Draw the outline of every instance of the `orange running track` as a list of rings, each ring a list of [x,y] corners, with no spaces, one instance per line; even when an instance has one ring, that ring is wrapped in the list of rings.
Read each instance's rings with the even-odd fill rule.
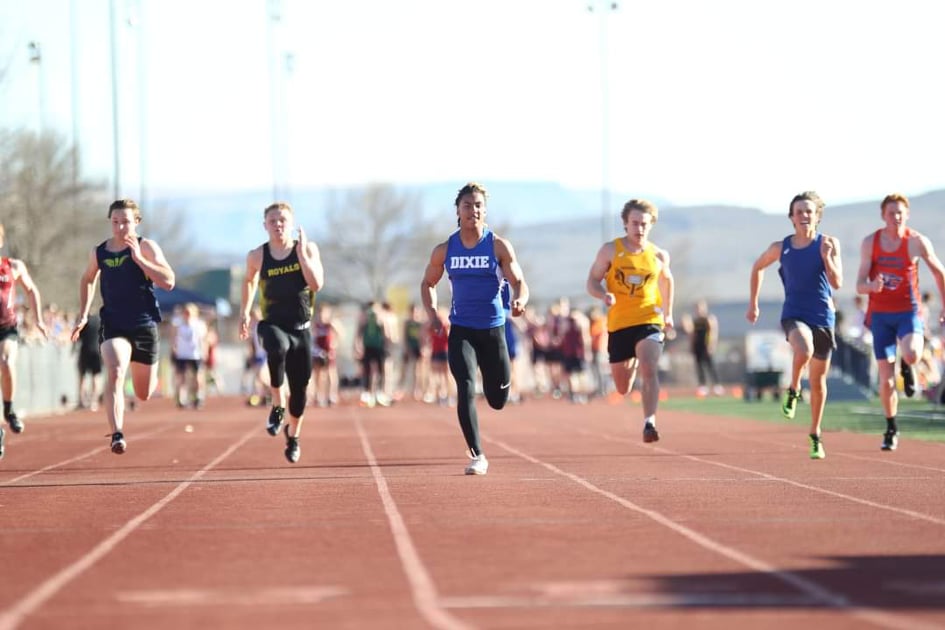
[[[827,460],[809,461],[803,427],[664,411],[659,415],[661,442],[643,444],[639,406],[533,401],[495,412],[479,405],[490,474],[464,477],[464,447],[453,409],[413,403],[369,410],[351,405],[308,411],[299,464],[285,462],[283,437],[271,438],[264,430],[266,410],[246,407],[241,400],[217,398],[201,411],[178,411],[169,400],[152,401],[127,415],[127,454],[111,454],[102,412],[29,419],[24,434],[7,434],[7,454],[0,464],[0,630],[55,628],[215,629],[306,628],[801,628],[945,628],[945,445],[903,439],[896,453],[880,452],[878,435],[826,433]]]

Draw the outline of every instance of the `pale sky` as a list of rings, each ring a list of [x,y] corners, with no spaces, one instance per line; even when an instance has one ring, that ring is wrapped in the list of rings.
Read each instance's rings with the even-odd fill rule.
[[[926,0],[619,0],[616,11],[602,0],[281,0],[281,20],[270,20],[268,0],[115,0],[122,196],[137,197],[143,182],[154,195],[180,190],[272,189],[274,179],[290,187],[343,185],[382,181],[396,183],[535,180],[594,190],[606,183],[612,190],[684,204],[727,203],[781,212],[799,190],[816,189],[829,204],[876,199],[893,190],[913,195],[945,187],[945,90],[941,89],[945,3]],[[0,0],[0,67],[7,70],[0,88],[0,126],[55,129],[72,139],[74,120],[87,174],[111,181],[114,175],[109,0]],[[28,43],[39,42],[43,59],[30,63]],[[292,71],[281,61],[291,53]]]

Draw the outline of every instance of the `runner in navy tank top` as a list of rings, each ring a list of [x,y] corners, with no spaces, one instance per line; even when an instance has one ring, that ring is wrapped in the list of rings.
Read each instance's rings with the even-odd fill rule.
[[[472,460],[465,469],[465,474],[487,474],[488,462],[482,450],[475,401],[475,378],[477,368],[481,373],[484,393],[489,405],[495,409],[502,409],[509,398],[510,378],[510,364],[505,335],[505,314],[500,293],[501,282],[504,277],[511,287],[510,314],[517,317],[523,313],[530,294],[511,242],[496,235],[485,226],[487,191],[480,183],[469,183],[460,189],[455,200],[459,229],[444,242],[435,246],[421,283],[421,299],[431,322],[438,326],[436,286],[446,272],[449,278],[452,292],[448,354],[449,367],[457,385],[457,411],[461,428]]]
[[[302,228],[298,227],[298,239],[293,239],[294,213],[289,203],[277,202],[264,209],[264,226],[269,235],[269,241],[248,252],[245,278],[242,289],[240,337],[244,340],[249,338],[252,307],[259,287],[262,317],[257,326],[257,332],[266,351],[270,378],[272,405],[267,422],[267,430],[271,436],[277,436],[283,426],[287,406],[290,418],[285,427],[286,447],[284,453],[289,463],[297,463],[301,454],[299,440],[306,403],[306,390],[312,374],[312,336],[310,324],[313,311],[315,293],[324,285],[324,273],[316,243],[308,241]],[[288,382],[288,400],[283,385]]]
[[[100,336],[102,356],[106,369],[104,404],[111,430],[111,449],[116,454],[124,453],[127,445],[124,437],[123,420],[125,404],[124,385],[126,372],[130,369],[135,396],[144,402],[150,398],[157,386],[159,345],[157,327],[161,317],[153,289],[154,285],[170,291],[175,285],[175,275],[157,242],[137,235],[137,226],[141,221],[141,213],[136,203],[128,198],[112,202],[108,212],[112,237],[91,250],[87,267],[81,276],[79,317],[71,337],[74,343],[87,322],[97,283],[100,277],[102,299]]]
[[[788,216],[796,230],[794,234],[771,244],[753,265],[750,280],[750,298],[746,318],[754,325],[760,313],[758,302],[764,269],[776,262],[780,262],[779,274],[783,282],[785,297],[781,315],[781,324],[793,352],[792,369],[789,388],[782,399],[782,414],[789,419],[794,418],[800,396],[800,383],[805,369],[809,368],[811,420],[809,435],[810,455],[811,459],[824,459],[825,452],[821,437],[821,424],[827,395],[826,378],[835,341],[834,333],[835,311],[832,295],[843,284],[839,242],[835,238],[816,232],[823,215],[824,203],[814,191],[807,191],[795,196],[790,204]]]

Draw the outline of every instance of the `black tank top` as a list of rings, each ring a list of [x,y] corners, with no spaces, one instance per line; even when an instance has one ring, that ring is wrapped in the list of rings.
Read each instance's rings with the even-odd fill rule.
[[[314,296],[303,275],[295,247],[297,242],[293,240],[293,246],[288,256],[282,260],[276,260],[271,254],[268,242],[263,245],[263,257],[260,273],[260,305],[263,320],[287,329],[303,329],[308,327],[313,311]]]

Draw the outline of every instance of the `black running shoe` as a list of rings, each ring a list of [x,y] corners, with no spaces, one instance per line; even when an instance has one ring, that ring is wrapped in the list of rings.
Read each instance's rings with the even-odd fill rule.
[[[4,455],[5,451],[5,430],[0,426],[0,459],[2,459]]]
[[[884,434],[883,438],[883,442],[881,446],[881,450],[886,451],[892,451],[896,450],[898,443],[898,431],[893,431],[887,430]]]
[[[284,407],[278,407],[274,406],[271,409],[267,422],[267,432],[272,436],[278,435],[284,423],[285,409]]]
[[[915,394],[915,381],[913,371],[910,365],[903,360],[900,360],[900,374],[903,380],[903,391],[906,396],[910,398]]]
[[[123,436],[122,432],[116,432],[111,435],[111,449],[113,453],[118,454],[123,454],[126,450],[126,442]]]
[[[650,423],[646,423],[643,430],[643,442],[648,443],[657,442],[659,439],[659,433],[654,425]]]
[[[301,451],[298,438],[289,436],[289,426],[286,426],[284,431],[286,439],[286,447],[284,453],[286,458],[289,463],[296,463],[300,460]]]
[[[14,433],[22,433],[25,427],[22,421],[18,419],[17,415],[12,412],[6,416],[6,420],[10,426]]]

